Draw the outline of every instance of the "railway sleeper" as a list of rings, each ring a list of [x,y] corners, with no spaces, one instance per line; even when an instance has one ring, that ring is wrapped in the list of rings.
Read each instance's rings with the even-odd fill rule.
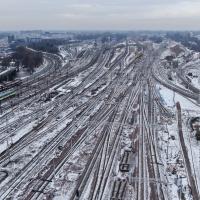
[[[117,181],[116,179],[113,185],[112,193],[111,198],[110,200],[123,200],[125,195],[125,193],[127,182],[125,179],[121,180],[123,179],[118,179]]]

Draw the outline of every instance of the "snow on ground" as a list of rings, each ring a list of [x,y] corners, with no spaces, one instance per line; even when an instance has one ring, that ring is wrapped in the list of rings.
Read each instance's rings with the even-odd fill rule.
[[[1,140],[0,147],[0,152],[2,152],[6,150],[11,143],[15,143],[17,141],[22,137],[32,130],[33,126],[35,122],[36,121],[32,121],[32,122],[27,125],[28,126],[22,127],[24,128],[18,131],[14,133],[16,134],[9,137],[9,138],[2,141]]]
[[[115,60],[116,60],[119,55],[120,57],[120,53],[121,55],[124,50],[124,48],[121,48],[116,50],[114,55],[111,61],[112,64]]]
[[[161,59],[164,59],[168,56],[172,56],[174,54],[168,49],[164,51],[161,55]]]
[[[190,195],[190,188],[188,187],[188,183],[186,174],[184,161],[181,150],[179,139],[177,123],[177,119],[175,118],[165,126],[168,128],[163,127],[158,131],[159,141],[159,147],[161,151],[161,158],[163,162],[164,166],[166,170],[165,175],[168,181],[168,186],[169,184],[168,190],[173,200],[179,199],[177,191],[181,192],[180,187],[182,183],[182,193],[184,193],[187,200],[192,199]],[[191,129],[188,122],[191,117],[195,117],[200,116],[200,105],[188,98],[186,98],[160,85],[157,85],[157,89],[159,92],[162,99],[166,106],[167,106],[176,113],[175,103],[179,100],[182,110],[182,116],[183,134],[185,143],[188,149],[188,154],[193,172],[196,179],[197,184],[199,189],[200,187],[200,145],[197,141],[195,137],[195,133]],[[172,173],[174,168],[176,168],[176,172]]]
[[[123,67],[125,67],[131,63],[135,58],[136,54],[136,49],[137,48],[133,47],[131,49],[130,47],[130,52],[126,59],[125,64],[125,66]]]
[[[63,166],[59,173],[54,180],[52,184],[48,186],[48,190],[52,190],[57,189],[55,200],[59,200],[63,199],[68,200],[72,194],[79,178],[80,178],[80,174],[84,171],[84,168],[90,157],[93,149],[93,147],[96,143],[98,139],[99,135],[95,133],[101,132],[100,131],[102,130],[102,126],[98,127],[93,133],[87,136],[86,139],[81,145],[76,152],[74,152],[70,158]],[[93,112],[97,112],[98,109],[97,109]],[[86,192],[85,195],[87,195]],[[83,199],[86,200],[88,199]]]
[[[162,126],[158,128],[158,144],[160,161],[162,164],[161,168],[164,176],[164,180],[165,178],[167,183],[167,191],[169,195],[169,199],[174,200],[179,200],[179,194],[184,194],[186,200],[191,200],[190,188],[188,186],[188,182],[187,173],[180,145],[178,133],[176,119],[173,119],[170,124],[169,122],[166,126]]]
[[[193,87],[200,88],[200,77],[196,78],[192,78],[192,80],[191,78],[192,84],[195,86]]]
[[[196,71],[199,70],[200,63],[200,59],[195,59],[197,60],[192,59],[184,65],[181,67],[186,70],[187,70],[188,67],[190,72],[191,68],[195,69]]]
[[[175,103],[179,101],[181,104],[182,109],[190,111],[199,111],[200,113],[200,105],[198,105],[195,101],[194,103],[191,99],[187,98],[184,97],[179,94],[176,93],[161,85],[157,85],[157,90],[158,90],[160,94],[162,99],[166,106],[173,108],[175,107]]]
[[[58,91],[62,93],[63,94],[68,93],[72,90],[68,90],[64,87],[66,86],[61,86],[63,87],[60,87],[56,90]]]
[[[27,72],[27,69],[21,67],[18,73],[17,74],[17,78],[24,79],[29,78],[31,76],[29,72]],[[35,68],[35,73],[34,71],[33,75],[39,74],[43,70],[48,67],[48,63],[46,59],[44,59],[44,61],[42,65],[37,68]]]
[[[68,86],[75,87],[76,87],[81,84],[82,80],[81,82],[80,77],[78,77],[78,76],[74,78],[68,85]]]
[[[200,57],[200,53],[198,52],[194,52],[193,57],[193,59],[199,59]]]
[[[65,46],[60,46],[59,49],[60,52],[58,53],[64,58],[69,54],[64,47]]]
[[[184,130],[184,137],[186,145],[188,149],[188,154],[191,161],[191,165],[194,176],[196,179],[197,185],[198,183],[198,188],[200,188],[200,142],[196,140],[195,133],[196,132],[192,132],[192,131],[188,126],[188,118],[190,118],[190,116],[189,114],[185,116],[183,122]]]
[[[178,78],[175,72],[173,73],[172,74],[173,79],[172,77],[173,80],[172,81],[170,80],[172,83],[180,87],[181,88],[185,89],[183,90],[188,90],[189,92],[189,89],[183,84],[182,80],[179,79],[179,76]]]

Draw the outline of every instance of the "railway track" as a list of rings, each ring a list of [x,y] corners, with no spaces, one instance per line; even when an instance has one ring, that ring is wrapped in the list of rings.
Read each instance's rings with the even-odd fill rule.
[[[129,95],[128,104],[125,108],[123,112],[127,114],[123,114],[123,120],[121,119],[118,125],[119,126],[114,137],[115,138],[111,138],[111,133],[112,129],[116,116],[117,113],[113,114],[110,119],[110,124],[109,126],[105,126],[101,134],[99,141],[93,151],[96,153],[92,153],[92,159],[90,159],[87,165],[83,174],[80,179],[74,192],[70,200],[75,199],[77,189],[78,190],[80,191],[80,197],[82,193],[84,196],[84,191],[88,189],[86,188],[85,188],[88,184],[89,179],[92,175],[93,169],[95,165],[97,169],[94,173],[99,175],[94,177],[93,176],[92,186],[91,184],[90,191],[90,195],[86,198],[93,199],[102,199],[103,197],[104,190],[107,183],[108,174],[110,173],[113,162],[114,154],[113,152],[118,148],[119,142],[120,134],[123,128],[123,125],[121,126],[122,123],[126,124],[126,119],[124,115],[128,115],[129,111],[129,109],[132,105],[132,102],[135,101],[136,97],[133,98],[133,91],[135,92],[130,86],[126,91],[130,91],[130,87],[132,91]],[[125,94],[119,98],[121,99],[117,101],[119,106],[123,100],[126,96],[126,94]],[[114,147],[111,150],[110,147]],[[116,111],[116,113],[118,109],[117,107]],[[120,131],[120,133],[117,132]]]
[[[184,89],[174,84],[170,83],[168,83],[165,79],[164,77],[164,80],[162,74],[160,74],[158,69],[155,69],[155,66],[152,70],[152,74],[155,80],[159,82],[162,85],[170,89],[171,90],[176,92],[186,97],[188,97],[195,100],[196,102],[198,98],[198,95],[194,93],[189,91],[189,90]]]
[[[79,87],[73,91],[73,93],[72,97],[67,98],[65,101],[69,101],[73,97],[75,97],[78,93],[79,95],[84,94],[83,92],[88,91],[93,85],[97,84],[100,84],[97,82],[101,82],[99,81],[104,76],[109,76],[110,72],[111,74],[114,66],[115,66],[113,62],[112,68],[110,68],[108,72],[103,73],[100,79],[96,79],[90,86],[86,88],[81,91],[81,88],[84,88],[84,86],[86,86],[88,82],[92,82],[87,80],[88,79],[92,76],[92,77],[96,74],[97,76],[97,72],[100,70],[96,71],[94,70],[89,76],[84,79],[88,81],[86,83],[83,81],[80,86],[81,87]],[[101,68],[109,61],[108,58],[110,56],[107,56],[104,62],[102,63],[104,64],[100,64],[100,68]],[[52,118],[56,116],[54,111],[54,116],[52,117],[53,116],[47,117],[48,118],[44,121],[50,121],[49,118]],[[62,109],[63,111],[63,103],[65,103],[63,100],[62,104],[62,108],[60,111],[60,109],[55,113],[59,113]],[[15,123],[11,126],[15,126],[17,124]],[[74,100],[76,103],[76,99],[80,98],[78,97]],[[53,106],[51,105],[51,103],[49,107]],[[49,108],[47,106],[47,108],[45,110]],[[129,67],[131,65],[130,63]],[[36,114],[39,115],[39,113]],[[81,94],[80,91],[82,92]],[[68,105],[67,108],[69,107]],[[97,86],[99,85],[95,85]],[[4,130],[5,132],[5,129]]]
[[[54,111],[54,116],[51,116],[47,117],[46,121],[47,121],[51,122],[50,121],[49,119],[55,117],[57,112],[57,114],[59,113],[64,109],[66,108],[63,108],[63,103],[64,105],[66,101],[67,102],[73,99],[78,93],[79,92],[81,91],[81,88],[85,88],[84,87],[88,82],[89,77],[93,76],[99,71],[95,70],[90,74],[88,75],[90,76],[85,78],[79,87],[74,90],[72,95],[69,97],[65,97],[61,100],[62,102],[62,108],[58,108],[56,112],[55,113]],[[31,115],[33,118],[33,115],[36,116],[40,115],[42,116],[44,115],[46,110],[50,109],[53,105],[52,104],[56,105],[58,103],[56,102],[51,102],[50,105],[49,105],[45,108],[44,109],[40,114],[39,111],[36,111],[36,112],[32,114],[33,113],[31,113],[27,115],[23,117],[25,118],[29,118]],[[1,127],[0,132],[1,130],[5,132],[7,128],[7,131],[9,131],[10,127],[15,127],[17,126],[15,125],[19,125],[19,121],[23,118],[20,119],[15,122],[9,125],[11,126],[9,127],[2,128]],[[106,61],[103,62],[103,64],[99,64],[102,66],[104,65],[104,62],[107,62],[107,59],[106,57]],[[8,138],[6,137],[2,138],[4,139],[4,140]],[[69,106],[70,105],[67,105],[67,109]],[[29,120],[27,123],[28,123],[31,121]],[[87,81],[85,84],[86,79]],[[60,84],[59,86],[61,86]]]
[[[64,101],[69,102],[70,103],[65,106],[67,107],[63,106],[63,104],[65,104],[65,102],[62,102],[62,106],[61,104],[62,107],[57,109],[58,110],[54,110],[53,115],[51,115],[44,120],[46,121],[43,121],[43,126],[42,124],[41,129],[45,124],[50,122],[51,120],[49,119],[52,119],[56,117],[58,113],[59,114],[62,111],[69,108],[71,106],[71,102],[72,100],[76,102],[78,99],[80,95],[81,97],[82,93],[77,96],[76,95],[81,92],[85,92],[85,90],[88,90],[89,91],[91,87],[95,84],[98,88],[99,81],[100,82],[98,78],[93,84],[88,87],[86,88],[88,89],[80,89],[85,87],[84,86],[88,84],[88,80],[85,84],[84,81],[77,90],[76,88],[73,93],[72,97],[67,97]],[[103,75],[108,75],[113,72],[109,70],[109,71],[104,73]],[[35,137],[35,131],[31,131],[33,134]],[[30,137],[31,134],[27,133],[26,135]],[[82,105],[83,109],[87,103],[85,103],[86,104]],[[16,145],[19,146],[19,144],[17,141]],[[61,123],[59,122],[53,127],[56,127],[58,123]],[[79,108],[77,109],[75,110],[82,110]],[[68,116],[63,119],[63,120],[68,117],[71,117],[69,116]],[[95,73],[90,74],[93,76],[94,74]],[[25,136],[20,139],[22,139],[27,136]],[[45,131],[45,133],[47,132],[49,131]],[[75,99],[72,98],[75,97]],[[12,148],[14,147],[13,145]],[[96,71],[95,72],[96,74]],[[89,103],[90,105],[90,102]]]
[[[179,138],[182,154],[184,159],[184,163],[186,167],[186,170],[187,178],[191,188],[191,191],[193,199],[200,199],[200,195],[197,184],[194,177],[193,176],[192,168],[190,162],[188,154],[188,151],[184,140],[182,126],[182,120],[181,107],[179,102],[177,102],[176,105],[177,110],[178,114],[177,113],[178,123],[178,128]]]
[[[89,63],[84,66],[80,65],[83,67],[73,69],[70,71],[67,69],[66,68],[63,72],[64,75],[61,76],[60,72],[57,72],[57,78],[55,75],[55,70],[52,72],[50,72],[46,75],[44,75],[38,78],[34,77],[33,76],[33,80],[25,82],[23,85],[24,85],[25,91],[19,91],[20,94],[27,95],[24,97],[20,96],[22,97],[16,99],[15,104],[9,105],[4,109],[8,109],[12,107],[23,103],[23,107],[33,101],[32,97],[35,98],[39,98],[39,96],[54,85],[56,85],[67,78],[72,77],[86,70],[90,67],[93,66],[98,59],[100,53],[97,53],[92,59]],[[33,90],[33,92],[30,87],[32,83],[37,84],[37,86],[39,86],[39,90],[37,92],[34,87]],[[40,88],[42,85],[43,87],[44,88]],[[56,77],[57,79],[54,78]],[[10,114],[5,114],[8,115]],[[52,75],[52,79],[51,77]]]
[[[121,98],[121,97],[120,96],[120,98]]]
[[[150,53],[145,48],[140,57],[139,52],[134,52],[136,56],[130,59],[132,54],[131,49],[127,43],[121,50],[121,53],[113,60],[114,56],[116,56],[114,48],[106,50],[102,49],[98,51],[99,55],[92,54],[90,50],[84,51],[80,59],[74,61],[72,70],[62,77],[58,76],[51,83],[47,89],[41,88],[37,91],[43,93],[50,88],[58,88],[64,85],[68,84],[67,80],[89,70],[79,85],[74,87],[68,96],[63,96],[53,102],[48,103],[45,108],[33,112],[24,116],[24,123],[18,125],[19,130],[32,121],[27,118],[32,114],[34,116],[45,114],[45,109],[49,109],[53,111],[38,125],[37,129],[30,131],[22,137],[6,151],[0,154],[0,164],[4,169],[17,159],[20,160],[25,154],[26,150],[29,151],[29,147],[38,144],[40,146],[33,148],[36,151],[28,158],[26,158],[22,165],[13,173],[6,178],[6,184],[1,188],[0,195],[0,199],[18,198],[27,200],[44,199],[52,199],[50,194],[54,193],[59,194],[59,191],[53,191],[52,185],[55,184],[56,180],[62,173],[64,166],[68,164],[75,155],[81,155],[80,151],[85,148],[89,144],[91,153],[87,154],[87,158],[80,170],[76,184],[68,194],[68,198],[72,200],[77,198],[77,190],[79,199],[100,200],[109,199],[116,200],[129,198],[127,193],[131,186],[133,186],[133,198],[140,200],[148,200],[153,199],[166,200],[165,182],[162,178],[159,165],[162,164],[158,154],[156,126],[158,116],[163,116],[167,119],[171,114],[169,110],[165,108],[156,89],[152,69],[152,65],[156,62],[154,58],[154,52]],[[122,172],[116,175],[120,162],[119,156],[124,152],[128,151],[128,147],[133,155],[135,162],[130,171]],[[10,128],[15,126],[22,118],[8,123]],[[26,100],[24,104],[20,102],[21,107],[40,95],[36,95]],[[2,126],[0,129],[0,134],[10,129]],[[61,126],[69,119],[70,119],[65,126],[56,131],[57,127]],[[39,81],[29,80],[33,83],[42,83],[42,79]],[[56,119],[58,116],[62,116],[57,122]],[[78,55],[76,51],[70,54]],[[80,68],[79,64],[86,62]],[[48,137],[46,144],[42,143]],[[91,138],[94,144],[89,143]],[[92,64],[87,64],[88,59]],[[127,163],[127,155],[124,162]],[[2,140],[7,139],[0,136]],[[133,131],[133,135],[128,133]]]
[[[116,107],[116,105],[111,105],[111,109],[113,107]],[[41,185],[39,188],[41,189]],[[104,110],[106,109],[101,109]],[[107,105],[106,106],[107,108]],[[98,119],[98,121],[99,121],[99,120]],[[28,199],[29,199],[29,198],[28,197]]]

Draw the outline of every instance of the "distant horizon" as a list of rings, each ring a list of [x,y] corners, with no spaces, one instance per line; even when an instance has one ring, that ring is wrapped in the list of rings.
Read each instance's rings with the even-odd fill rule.
[[[171,29],[172,30],[168,29],[164,30],[160,29],[150,30],[152,29],[146,29],[130,30],[125,30],[115,29],[111,30],[101,29],[98,30],[94,29],[82,30],[62,29],[22,29],[16,30],[13,29],[9,30],[0,30],[0,33],[7,32],[24,32],[28,31],[33,32],[39,31],[48,32],[200,32],[200,29],[193,30],[191,29],[187,29],[183,30],[179,29],[175,30]]]

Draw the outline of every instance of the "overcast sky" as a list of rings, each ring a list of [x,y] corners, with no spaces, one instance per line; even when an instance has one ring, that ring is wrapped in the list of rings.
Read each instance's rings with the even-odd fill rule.
[[[52,29],[69,30],[145,30],[192,30],[200,30],[200,0],[0,0],[0,30],[10,30],[33,29],[47,29],[54,30]]]

